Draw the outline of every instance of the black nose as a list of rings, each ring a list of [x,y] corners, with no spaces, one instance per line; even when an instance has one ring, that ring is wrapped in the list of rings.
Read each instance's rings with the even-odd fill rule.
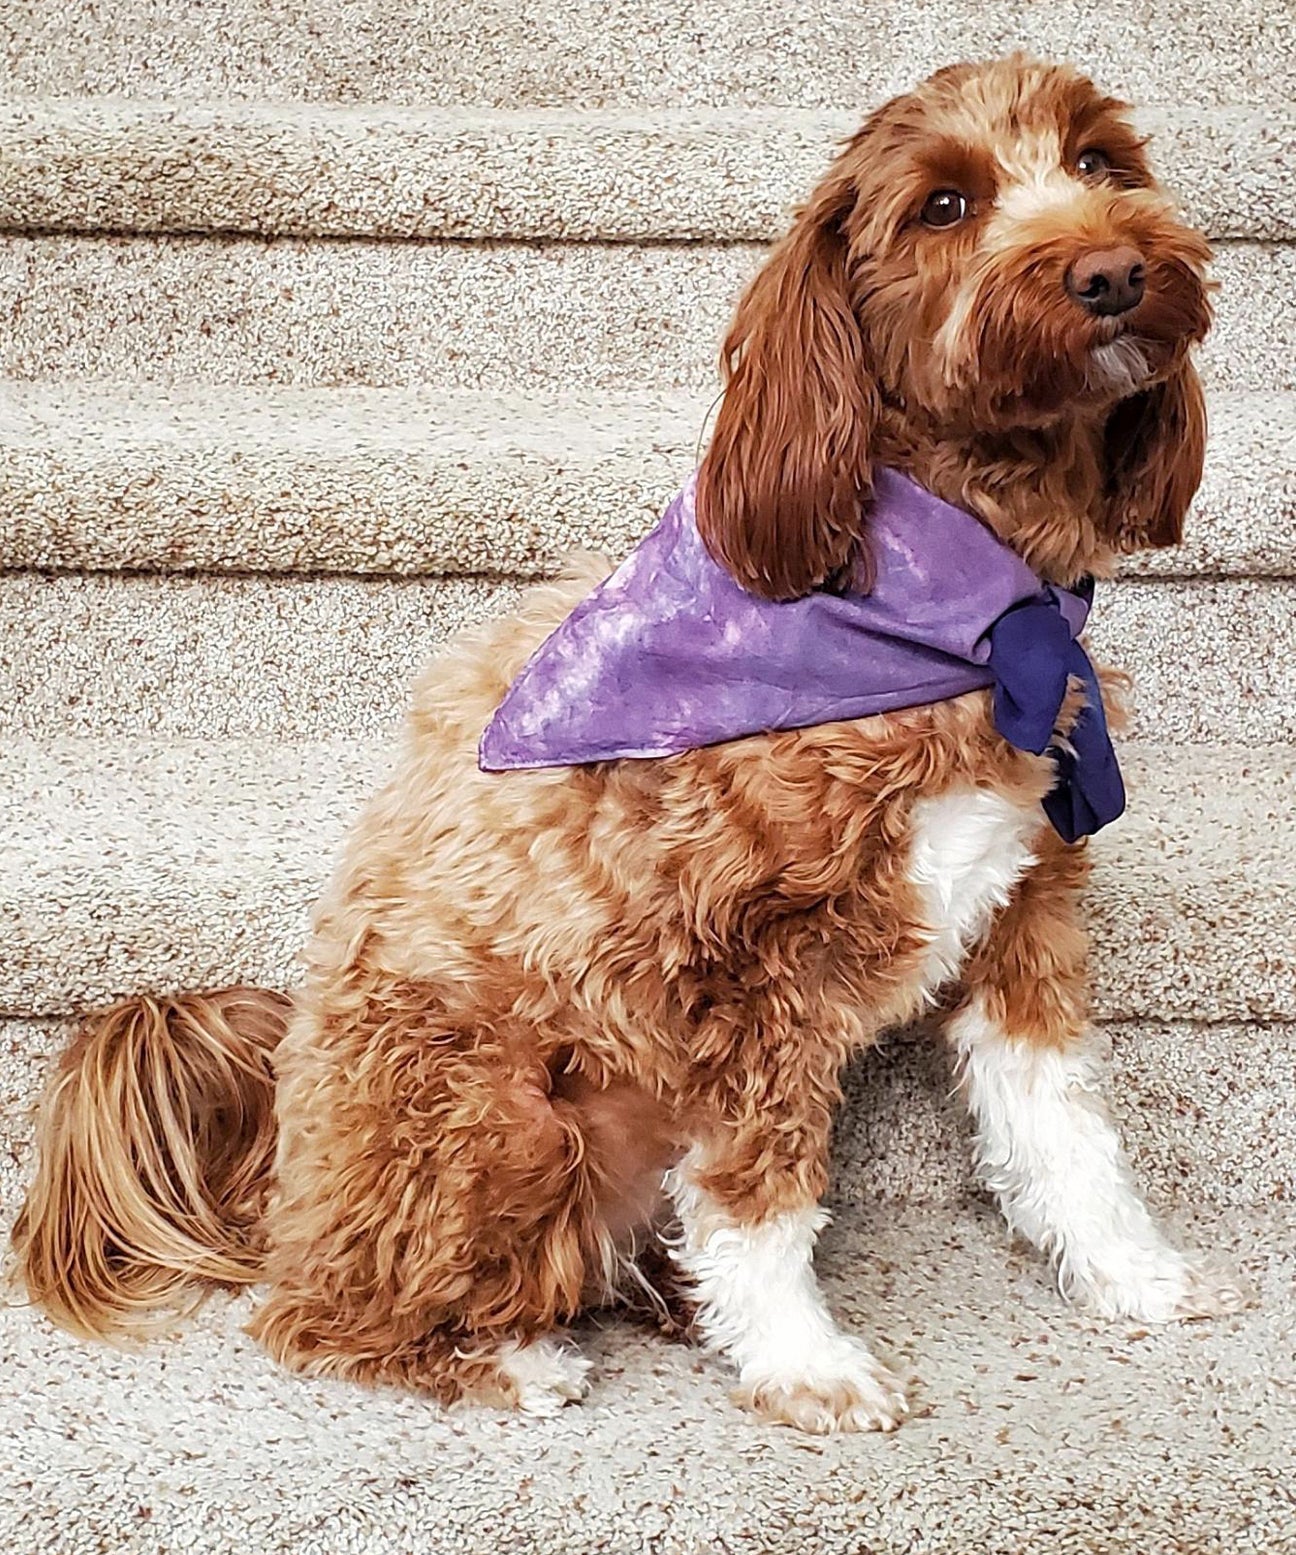
[[[1143,257],[1132,245],[1110,249],[1093,251],[1076,260],[1066,273],[1065,283],[1068,293],[1076,303],[1090,313],[1101,316],[1114,316],[1128,311],[1138,305],[1144,294],[1146,271]]]

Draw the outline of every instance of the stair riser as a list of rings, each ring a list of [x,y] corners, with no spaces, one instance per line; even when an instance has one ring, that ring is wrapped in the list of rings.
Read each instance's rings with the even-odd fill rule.
[[[392,745],[348,740],[292,746],[274,736],[235,744],[159,740],[103,749],[91,766],[81,742],[11,742],[0,805],[13,819],[0,856],[0,1013],[66,1015],[126,992],[202,987],[240,981],[283,988],[296,982],[312,909],[350,825],[395,754]],[[1086,909],[1092,932],[1094,1009],[1102,1019],[1296,1020],[1296,872],[1290,865],[1293,807],[1292,762],[1285,751],[1183,754],[1176,764],[1161,747],[1126,746],[1123,759],[1131,795],[1130,815],[1098,838]]]
[[[540,401],[472,394],[440,396],[411,391],[135,389],[130,395],[100,387],[10,381],[0,400],[0,558],[6,566],[177,571],[546,574],[573,548],[596,548],[618,558],[652,525],[696,459],[709,408],[705,396]],[[1296,576],[1296,395],[1216,394],[1210,407],[1211,436],[1205,477],[1188,522],[1185,547],[1126,558],[1122,571],[1144,575]]]
[[[0,978],[0,1012],[68,1015],[131,992],[200,988],[237,982],[276,987],[293,986],[314,902],[327,879],[331,858],[357,803],[340,800],[329,840],[314,856],[271,866],[244,854],[242,838],[233,838],[216,859],[115,863],[81,865],[39,879],[44,896],[0,903],[7,961]],[[1237,885],[1221,896],[1192,889],[1171,870],[1145,883],[1147,894],[1129,901],[1114,841],[1103,855],[1116,861],[1091,890],[1088,908],[1094,951],[1094,1013],[1103,1019],[1199,1018],[1236,1021],[1252,1018],[1296,1021],[1296,990],[1290,949],[1296,917],[1296,888],[1265,882],[1274,895],[1264,914],[1287,944],[1274,947],[1254,920],[1254,901]],[[1227,925],[1227,933],[1212,928],[1214,914]],[[250,855],[260,838],[247,839]],[[293,814],[284,824],[304,824]],[[1257,970],[1267,955],[1270,969]]]
[[[0,311],[10,322],[0,346],[0,372],[22,378],[87,376],[117,380],[320,385],[427,385],[448,389],[638,391],[650,388],[714,389],[718,349],[739,293],[766,252],[756,246],[706,247],[443,245],[195,239],[51,238],[0,241]],[[1220,244],[1214,271],[1221,284],[1217,324],[1202,353],[1203,374],[1214,387],[1270,390],[1296,387],[1296,245]]]
[[[1291,1200],[1296,1193],[1296,1144],[1286,1123],[1296,1105],[1296,1025],[1202,1025],[1184,1022],[1165,1025],[1118,1023],[1098,1028],[1112,1049],[1104,1092],[1137,1177],[1157,1202],[1235,1206]],[[955,1202],[976,1185],[971,1124],[955,1090],[952,1066],[943,1044],[933,1032],[914,1040],[895,1043],[856,1062],[847,1075],[845,1104],[835,1132],[834,1194],[845,1200]]]
[[[653,525],[696,461],[708,409],[705,395],[617,401],[470,394],[445,396],[402,391],[293,390],[226,394],[213,404],[196,390],[138,389],[124,405],[102,390],[85,397],[74,386],[12,383],[6,389],[9,435],[0,433],[0,555],[9,566],[422,574],[472,572],[533,577],[551,572],[571,549],[594,548],[622,557]],[[87,437],[78,423],[76,398],[96,430]],[[1275,491],[1265,514],[1282,505]],[[1202,525],[1226,531],[1212,515]]]
[[[1110,1026],[1101,1029],[1113,1047],[1106,1094],[1138,1178],[1158,1203],[1234,1208],[1293,1199],[1296,1194],[1296,1143],[1284,1123],[1296,1105],[1296,1026]],[[846,1075],[846,1101],[836,1123],[832,1196],[837,1202],[957,1203],[976,1190],[970,1125],[954,1093],[950,1064],[939,1038],[928,1032],[857,1060]],[[33,1119],[49,1068],[75,1029],[73,1022],[0,1020],[0,1080],[7,1103],[0,1125],[0,1157],[13,1163],[0,1181],[14,1205],[30,1163]]]
[[[232,233],[290,236],[626,241],[770,241],[861,121],[861,112],[811,112],[505,113],[398,109],[387,103],[358,109],[298,105],[128,101],[94,98],[0,103],[0,227],[12,231]],[[1183,202],[1188,218],[1212,238],[1291,239],[1296,236],[1294,212],[1268,194],[1289,180],[1296,157],[1296,115],[1189,111],[1139,114],[1158,174]]]
[[[9,26],[8,89],[12,94],[100,94],[163,98],[223,97],[516,106],[632,106],[779,104],[865,109],[943,65],[1022,47],[1045,57],[1075,61],[1115,92],[1145,102],[1216,104],[1282,101],[1294,47],[1283,9],[1264,0],[1214,0],[1158,8],[1152,21],[1143,7],[1114,8],[1096,28],[1089,13],[1067,5],[1022,6],[1014,0],[987,0],[950,15],[911,4],[803,4],[780,15],[778,27],[765,27],[749,4],[665,0],[572,0],[572,4],[503,6],[491,0],[451,7],[385,3],[335,7],[324,26],[311,10],[237,0],[207,0],[200,20],[161,28],[150,0],[133,0],[105,10],[83,0],[54,7],[25,5]]]
[[[256,734],[279,738],[381,731],[404,709],[415,675],[451,629],[511,608],[520,591],[516,583],[474,579],[408,580],[9,574],[0,576],[0,731],[25,734],[156,734],[210,738]],[[1290,665],[1274,646],[1286,640],[1296,608],[1296,581],[1237,581],[1187,583],[1122,580],[1101,589],[1090,635],[1095,655],[1135,674],[1133,737],[1172,743],[1246,742],[1274,744],[1296,741],[1296,706],[1290,694]]]

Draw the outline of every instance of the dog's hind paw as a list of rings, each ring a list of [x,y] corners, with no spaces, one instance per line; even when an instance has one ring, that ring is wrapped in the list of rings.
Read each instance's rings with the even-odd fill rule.
[[[550,1338],[542,1338],[526,1344],[511,1340],[500,1349],[497,1362],[500,1371],[511,1386],[517,1411],[531,1417],[542,1418],[554,1415],[566,1405],[583,1399],[588,1390],[588,1375],[592,1364],[579,1351]]]

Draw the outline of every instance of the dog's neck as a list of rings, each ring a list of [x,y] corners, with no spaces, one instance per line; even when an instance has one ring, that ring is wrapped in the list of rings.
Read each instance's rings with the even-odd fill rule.
[[[916,429],[911,413],[883,428],[878,461],[904,471],[936,495],[975,514],[1016,551],[1045,580],[1069,587],[1084,576],[1109,574],[1116,552],[1103,521],[1106,507],[1102,420],[1091,414],[1057,421],[1045,428],[1018,428],[991,434],[974,430],[952,434],[946,429]]]

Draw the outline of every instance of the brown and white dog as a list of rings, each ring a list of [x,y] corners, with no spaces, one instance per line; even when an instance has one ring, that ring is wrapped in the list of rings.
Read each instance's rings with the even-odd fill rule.
[[[1086,1017],[1086,944],[1077,906],[1087,855],[1050,832],[1039,808],[1053,769],[995,734],[987,692],[852,722],[739,740],[672,758],[492,775],[477,769],[478,737],[523,662],[607,568],[585,559],[562,582],[533,590],[517,615],[463,635],[422,677],[395,774],[367,808],[316,916],[305,984],[292,1000],[254,990],[128,1001],[90,1021],[59,1070],[42,1124],[40,1171],[14,1235],[30,1290],[58,1320],[85,1333],[143,1326],[200,1280],[269,1284],[251,1329],[289,1367],[549,1410],[582,1394],[587,1365],[555,1330],[632,1279],[638,1249],[663,1225],[706,1341],[731,1361],[754,1411],[814,1432],[895,1427],[906,1410],[903,1385],[829,1315],[811,1268],[841,1066],[885,1030],[941,1004],[987,1180],[1012,1224],[1049,1255],[1064,1293],[1103,1314],[1156,1322],[1233,1309],[1243,1297],[1231,1279],[1168,1243],[1143,1206],[1096,1094],[1100,1072]],[[824,584],[867,539],[871,466],[889,465],[980,518],[1046,579],[1068,585],[1131,549],[1175,543],[1202,468],[1205,414],[1189,350],[1208,330],[1207,246],[1156,185],[1122,106],[1070,70],[1016,59],[950,68],[874,113],[837,159],[743,298],[723,352],[728,388],[699,480],[699,523],[711,552],[751,591],[786,599]]]

